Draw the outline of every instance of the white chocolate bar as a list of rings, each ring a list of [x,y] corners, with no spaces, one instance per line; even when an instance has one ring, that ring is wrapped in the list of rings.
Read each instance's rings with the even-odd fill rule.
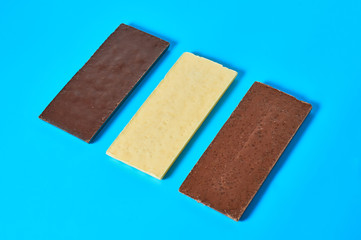
[[[107,151],[108,155],[159,179],[162,179],[170,167],[218,101],[237,75],[237,72],[226,68],[221,65],[209,60],[190,53],[184,53],[173,66],[116,139],[112,144]]]

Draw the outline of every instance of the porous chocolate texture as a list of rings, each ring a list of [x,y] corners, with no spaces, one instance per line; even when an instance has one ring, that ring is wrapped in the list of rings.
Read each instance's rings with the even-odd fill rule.
[[[182,193],[238,221],[292,138],[312,108],[310,104],[299,100],[289,95],[262,83],[255,82],[197,163],[184,181],[179,190]]]

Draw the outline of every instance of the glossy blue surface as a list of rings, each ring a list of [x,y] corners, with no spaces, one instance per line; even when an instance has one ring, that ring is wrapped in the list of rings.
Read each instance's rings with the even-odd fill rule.
[[[361,239],[361,155],[360,151],[361,119],[360,97],[361,93],[361,1],[312,0],[200,1],[25,1],[2,0],[0,4],[0,101],[1,105],[0,172],[0,240],[27,239],[190,239],[227,239]],[[275,167],[241,220],[236,222],[179,193],[177,189],[254,81],[267,83],[313,104],[314,109]],[[159,181],[105,155],[105,151],[181,54],[186,51],[197,53],[244,73],[238,77],[182,153],[163,181]],[[122,106],[100,134],[94,143],[90,145],[38,119],[38,115],[115,28],[122,22],[140,28],[171,42],[171,47]]]

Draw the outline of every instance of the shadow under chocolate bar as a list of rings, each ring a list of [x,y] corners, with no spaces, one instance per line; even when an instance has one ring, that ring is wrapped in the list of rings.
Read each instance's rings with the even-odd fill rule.
[[[39,118],[89,143],[99,131],[108,119],[117,108],[148,71],[151,67],[169,46],[169,43],[159,38],[122,23],[105,41],[88,61],[72,78],[45,109]]]
[[[310,111],[312,106],[289,95],[262,83],[255,82],[205,152],[184,181],[179,190],[182,193],[238,221],[287,146]]]

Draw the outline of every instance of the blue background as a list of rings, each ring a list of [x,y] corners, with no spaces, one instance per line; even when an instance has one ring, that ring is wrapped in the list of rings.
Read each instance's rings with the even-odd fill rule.
[[[360,102],[361,90],[361,1],[312,0],[174,1],[82,1],[0,1],[0,102],[1,106],[0,171],[0,239],[189,239],[193,238],[244,239],[361,239],[361,156],[360,152],[361,118]],[[240,221],[236,222],[179,193],[177,189],[255,80],[267,83],[313,104],[312,112],[279,161]],[[159,181],[105,155],[105,151],[181,54],[186,51],[197,53],[244,73],[232,85],[185,149],[164,179]],[[38,119],[38,115],[115,28],[122,22],[139,28],[171,42],[171,47],[126,101],[92,144],[88,144]]]

